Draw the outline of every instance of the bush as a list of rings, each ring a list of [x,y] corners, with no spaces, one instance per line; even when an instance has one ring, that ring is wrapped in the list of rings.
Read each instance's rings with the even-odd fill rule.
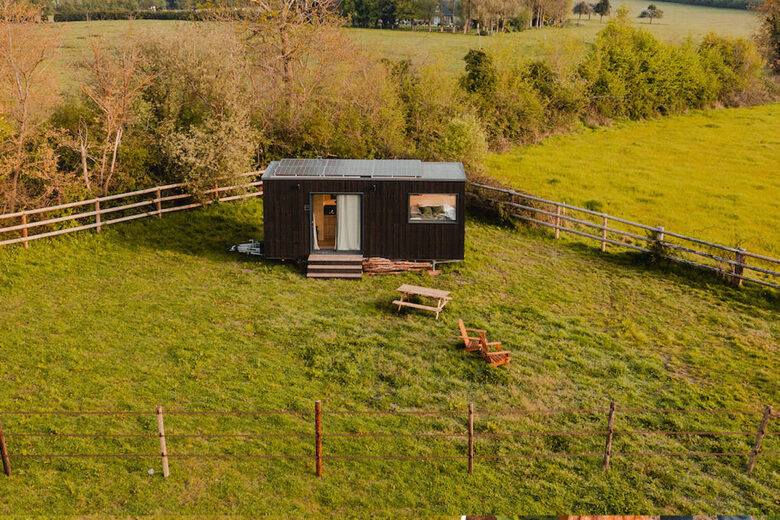
[[[466,57],[466,74],[461,78],[460,83],[482,120],[491,148],[502,149],[514,143],[533,141],[555,129],[567,126],[576,120],[580,113],[582,104],[582,91],[579,85],[562,81],[559,74],[543,61],[519,62],[514,53],[496,51],[498,65],[494,64],[493,57],[482,51],[471,50]]]
[[[757,49],[753,44],[742,38],[736,38],[722,37],[710,32],[703,40],[699,48],[699,53],[703,66],[715,79],[717,87],[717,99],[725,105],[734,106],[742,104],[749,104],[764,100],[766,96],[761,78],[761,74],[764,62]]]
[[[711,34],[698,46],[689,40],[678,46],[663,44],[649,33],[632,27],[624,19],[609,21],[606,28],[598,34],[595,47],[580,68],[580,73],[588,84],[587,94],[591,101],[591,108],[599,114],[610,118],[621,117],[637,119],[682,112],[694,108],[704,108],[718,103],[735,104],[750,97],[754,98],[764,93],[761,79],[761,61],[755,48],[743,39],[720,38]]]
[[[124,10],[99,10],[95,11],[78,11],[55,13],[53,17],[55,22],[89,21],[94,20],[122,20],[137,19],[160,20],[201,20],[205,18],[205,13],[200,11],[188,10],[140,10],[136,11]]]
[[[182,26],[175,34],[157,35],[146,42],[143,50],[147,65],[147,73],[156,79],[143,90],[144,105],[136,130],[151,138],[135,142],[149,151],[134,158],[146,162],[146,167],[159,182],[187,182],[195,193],[211,188],[217,178],[236,176],[253,168],[255,152],[259,137],[251,122],[251,92],[242,74],[246,66],[240,40],[231,28],[215,25],[197,25]]]
[[[487,150],[486,136],[478,119],[473,114],[452,119],[445,126],[438,144],[438,153],[436,159],[446,161],[458,161],[462,162],[467,172],[472,175],[480,175],[484,173],[484,160]]]

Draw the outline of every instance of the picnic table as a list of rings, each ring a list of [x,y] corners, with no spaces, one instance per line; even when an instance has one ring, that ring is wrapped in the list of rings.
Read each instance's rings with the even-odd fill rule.
[[[446,304],[452,299],[449,291],[445,291],[407,284],[403,284],[396,290],[402,294],[399,300],[394,300],[393,304],[398,305],[398,310],[399,314],[402,307],[407,307],[430,311],[436,313],[436,319],[438,319],[440,313]],[[437,300],[436,306],[426,305],[415,303],[408,300],[413,296],[431,298]]]

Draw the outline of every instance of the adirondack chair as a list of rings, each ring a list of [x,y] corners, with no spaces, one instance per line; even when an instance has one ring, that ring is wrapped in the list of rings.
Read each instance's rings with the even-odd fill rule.
[[[486,331],[481,329],[474,329],[466,328],[462,319],[458,319],[461,336],[464,342],[464,349],[469,352],[481,350],[483,342],[487,343],[486,335]],[[479,337],[469,336],[469,332],[474,332],[479,333]]]
[[[462,319],[459,319],[459,326],[464,345],[466,351],[479,351],[484,359],[494,366],[508,365],[511,359],[511,351],[500,350],[501,342],[488,342],[486,336],[486,331],[482,329],[478,329],[466,328]],[[480,337],[469,336],[469,332],[478,333]]]
[[[493,366],[497,367],[503,365],[508,365],[511,360],[511,351],[503,350],[500,349],[501,343],[497,342],[487,343],[489,342],[482,342],[480,352],[483,358]],[[491,352],[490,347],[494,347],[497,349],[492,351]]]

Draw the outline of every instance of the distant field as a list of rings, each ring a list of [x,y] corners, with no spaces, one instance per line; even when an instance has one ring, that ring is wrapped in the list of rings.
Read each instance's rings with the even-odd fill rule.
[[[520,51],[531,56],[538,55],[546,44],[551,43],[555,38],[568,37],[591,43],[598,31],[602,29],[607,19],[602,24],[596,15],[589,22],[585,16],[580,24],[564,28],[547,28],[539,30],[529,30],[502,36],[479,37],[475,35],[440,33],[435,29],[430,33],[423,27],[413,32],[369,29],[350,29],[349,33],[356,39],[383,56],[398,58],[418,54],[444,58],[449,70],[460,71],[463,66],[462,58],[469,49],[486,45],[500,38],[507,38],[520,47]],[[650,24],[636,17],[650,3],[637,0],[629,0],[625,2],[615,2],[615,9],[622,4],[627,6],[635,23],[665,41],[677,41],[690,36],[700,36],[711,31],[730,36],[750,37],[756,28],[756,14],[752,12],[659,2],[655,2],[664,12],[664,17]],[[575,17],[572,22],[578,23]]]
[[[380,57],[400,58],[417,55],[429,59],[439,59],[447,70],[455,73],[463,69],[462,58],[469,49],[489,44],[504,37],[518,46],[519,51],[530,56],[538,55],[546,44],[563,37],[589,42],[604,25],[595,15],[590,21],[584,18],[581,24],[563,28],[548,28],[490,37],[445,33],[420,28],[414,32],[405,30],[347,29],[347,33],[366,48]],[[745,11],[656,2],[664,12],[664,18],[649,24],[635,18],[650,2],[630,0],[623,3],[630,9],[632,18],[641,26],[664,40],[673,41],[714,31],[724,35],[749,37],[756,28],[756,13]],[[144,20],[131,22],[125,21],[74,22],[59,24],[64,30],[63,64],[78,57],[91,36],[106,35],[119,35],[131,24],[140,29],[156,28],[164,30],[174,30],[179,21]],[[615,9],[621,4],[615,2]]]
[[[780,103],[754,108],[716,110],[643,122],[633,122],[551,138],[536,146],[520,147],[509,153],[493,155],[489,160],[489,174],[527,192],[577,205],[593,204],[604,212],[652,225],[663,225],[666,229],[734,246],[739,245],[758,252],[780,255],[780,162]]]

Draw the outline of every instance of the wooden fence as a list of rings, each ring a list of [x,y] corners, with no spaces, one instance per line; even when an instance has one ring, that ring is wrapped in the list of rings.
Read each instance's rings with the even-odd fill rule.
[[[30,241],[94,228],[99,233],[104,226],[149,217],[162,218],[162,214],[200,207],[215,202],[222,202],[252,197],[263,196],[262,180],[251,180],[243,184],[223,186],[216,182],[214,188],[204,191],[201,200],[195,200],[193,195],[186,192],[186,183],[172,184],[65,204],[0,215],[0,225],[12,223],[0,228],[0,246],[21,243],[27,248]],[[241,179],[261,176],[263,171],[241,174]],[[105,215],[112,215],[107,220]]]
[[[511,216],[531,223],[554,229],[555,238],[560,238],[560,231],[599,242],[601,251],[605,252],[609,246],[658,255],[668,260],[716,272],[733,285],[740,286],[745,281],[780,290],[780,259],[718,244],[668,231],[661,227],[654,227],[560,202],[553,201],[514,191],[476,183],[470,183],[473,196],[506,208]],[[745,271],[751,271],[749,277]]]
[[[348,460],[406,460],[410,461],[465,460],[468,473],[472,473],[476,462],[504,459],[593,458],[600,460],[603,472],[609,470],[612,459],[618,457],[740,457],[746,460],[746,472],[752,472],[759,457],[779,457],[779,451],[761,451],[765,438],[780,434],[768,431],[769,420],[778,417],[769,404],[762,410],[714,410],[619,408],[613,401],[608,408],[580,409],[556,409],[478,410],[470,403],[467,409],[442,411],[416,410],[366,411],[324,410],[318,400],[311,411],[164,411],[161,407],[148,411],[0,411],[1,419],[36,416],[48,421],[41,432],[4,431],[0,420],[0,448],[5,475],[12,475],[12,461],[32,459],[81,458],[136,458],[159,459],[164,477],[170,476],[169,459],[223,458],[264,459],[302,459],[312,461],[316,476],[323,476],[323,461]],[[178,416],[215,416],[219,427],[226,428],[225,416],[287,416],[299,421],[293,431],[280,431],[279,424],[270,429],[274,432],[235,433],[227,431],[204,433],[166,431],[165,418]],[[465,440],[464,445],[449,446],[457,452],[436,455],[400,453],[384,454],[329,453],[323,449],[323,439],[342,439],[361,441],[400,438],[420,443],[438,439]],[[743,428],[737,431],[707,430],[616,429],[615,425],[618,414],[622,421],[648,415],[662,415],[662,424],[674,424],[672,416],[682,414],[741,416],[746,421],[760,416],[756,429]],[[739,450],[721,451],[614,451],[613,445],[617,437],[653,436],[698,437],[714,439],[746,437]],[[199,453],[170,451],[169,441],[174,445],[187,439],[209,440],[228,439],[279,439],[288,448],[291,438],[304,440],[294,447],[314,449],[307,453]],[[602,437],[604,450],[585,452],[547,451],[528,453],[474,452],[478,440],[482,449],[494,439],[509,439],[512,447],[519,443],[512,438],[569,437]],[[48,441],[75,439],[141,439],[160,451],[95,453],[38,452],[36,447],[14,445],[34,438]],[[138,426],[138,416],[150,416],[141,433],[59,432],[61,425],[52,425],[53,416],[94,416],[104,422],[106,416],[119,417]],[[549,431],[496,431],[496,418],[508,417],[510,421],[535,415],[550,416],[587,416],[591,427],[604,423],[604,428]],[[403,420],[402,433],[385,431],[365,432],[365,424],[355,425],[349,422],[368,416],[394,416]],[[430,424],[426,431],[408,433],[413,415],[421,419],[445,417],[450,421],[444,431]],[[329,423],[347,431],[334,433],[323,433],[323,425]],[[19,429],[30,424],[28,420],[20,420]],[[479,424],[477,417],[488,418]],[[309,431],[301,431],[301,425]],[[338,421],[339,416],[347,420]]]
[[[654,227],[560,202],[553,201],[518,192],[477,183],[469,183],[472,190],[471,195],[478,197],[487,193],[484,199],[508,209],[513,217],[554,229],[555,237],[559,238],[561,231],[599,242],[602,251],[606,251],[609,245],[636,251],[659,254],[668,260],[716,272],[737,287],[745,281],[780,290],[780,259],[714,243],[668,231],[661,227]],[[173,184],[54,206],[0,215],[0,223],[12,221],[11,225],[0,227],[0,246],[22,243],[26,249],[33,240],[90,229],[99,233],[103,226],[154,216],[161,218],[163,214],[195,208],[212,203],[262,196],[262,181],[256,179],[243,184],[215,187],[204,192],[200,201],[194,200],[184,183]],[[263,171],[248,172],[240,176],[244,178],[259,177]],[[113,215],[109,220],[104,215]]]

